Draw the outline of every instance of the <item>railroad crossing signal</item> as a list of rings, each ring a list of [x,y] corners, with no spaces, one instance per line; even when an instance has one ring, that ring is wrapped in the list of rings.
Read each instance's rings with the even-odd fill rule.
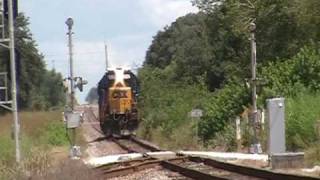
[[[81,93],[83,90],[83,85],[84,85],[88,84],[88,81],[83,79],[82,77],[75,77],[74,79],[76,83],[75,86],[75,87],[79,89]]]
[[[84,79],[81,77],[74,77],[74,79],[75,83],[74,88],[78,88],[80,91],[81,93],[83,90],[83,86],[89,83],[88,82],[88,81]],[[70,89],[69,82],[67,82],[71,79],[70,78],[66,78],[63,80],[63,84],[66,92],[68,92]]]
[[[83,85],[86,85],[88,82],[81,77],[74,77],[73,70],[73,45],[72,36],[74,33],[72,32],[72,28],[74,24],[74,22],[72,18],[68,18],[65,22],[68,28],[68,34],[67,32],[68,37],[69,57],[69,64],[70,76],[64,80],[65,82],[65,86],[67,91],[66,94],[67,101],[66,101],[68,104],[68,98],[69,88],[70,90],[70,97],[71,101],[69,105],[70,111],[66,119],[67,121],[67,130],[70,141],[71,148],[70,149],[70,157],[73,159],[78,159],[81,155],[80,146],[76,146],[76,128],[81,125],[80,124],[80,118],[79,114],[74,111],[75,88],[78,88],[82,93],[83,89]],[[70,81],[70,86],[68,86],[66,82]]]

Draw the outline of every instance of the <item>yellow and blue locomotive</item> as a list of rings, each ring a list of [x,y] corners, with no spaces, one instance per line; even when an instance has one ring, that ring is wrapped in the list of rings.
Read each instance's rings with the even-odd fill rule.
[[[138,120],[137,99],[139,88],[137,77],[130,70],[126,70],[122,68],[118,68],[114,69],[109,69],[102,78],[99,82],[98,86],[99,104],[99,115],[100,125],[102,130],[107,137],[112,136],[124,136],[131,135],[137,128],[139,123]]]

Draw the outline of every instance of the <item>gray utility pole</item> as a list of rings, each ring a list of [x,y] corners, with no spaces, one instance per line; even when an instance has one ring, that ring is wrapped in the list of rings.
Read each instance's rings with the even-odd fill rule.
[[[9,44],[10,54],[11,74],[11,79],[12,85],[11,89],[12,97],[12,109],[14,121],[14,134],[16,150],[16,163],[20,163],[21,158],[20,151],[20,145],[19,138],[20,132],[19,134],[20,128],[18,114],[17,99],[16,80],[16,70],[15,55],[15,51],[14,32],[14,27],[13,8],[13,0],[8,0],[8,4],[9,22]]]
[[[73,19],[72,18],[68,18],[66,22],[66,23],[68,27],[68,34],[67,32],[68,38],[69,55],[69,59],[70,75],[70,79],[71,97],[71,109],[73,112],[74,108],[74,98],[75,94],[74,87],[74,83],[73,66],[73,49],[72,36],[73,32],[72,31],[72,27],[74,23]]]
[[[0,15],[1,19],[0,24],[1,33],[0,46],[2,46],[9,49],[10,53],[10,60],[11,82],[11,95],[12,100],[10,102],[8,99],[7,88],[8,90],[7,81],[7,74],[6,72],[2,73],[0,73],[0,75],[4,77],[4,87],[0,87],[0,91],[5,91],[5,99],[0,99],[0,106],[11,111],[12,111],[13,117],[14,136],[16,151],[16,163],[20,163],[21,158],[20,151],[20,144],[19,140],[20,136],[20,131],[19,118],[18,113],[17,98],[16,65],[15,47],[14,34],[14,28],[13,5],[13,0],[8,0],[8,22],[9,38],[7,39],[5,38],[6,25],[4,20],[5,16],[4,7],[3,9],[4,1],[0,0]],[[8,43],[8,45],[7,45],[3,43]],[[11,105],[11,107],[8,106]]]
[[[259,122],[258,121],[257,102],[257,95],[256,91],[257,87],[256,66],[256,42],[255,35],[256,27],[255,23],[251,23],[249,29],[250,29],[251,37],[250,39],[251,43],[251,63],[252,77],[251,81],[252,93],[252,102],[253,110],[252,114],[253,119],[252,121],[254,134],[254,138],[252,147],[253,149],[253,153],[260,153],[262,152],[260,143],[259,142],[257,135],[257,126]]]

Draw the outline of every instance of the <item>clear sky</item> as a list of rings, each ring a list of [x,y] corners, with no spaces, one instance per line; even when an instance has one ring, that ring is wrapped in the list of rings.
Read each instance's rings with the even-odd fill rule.
[[[68,76],[68,59],[67,36],[66,37],[67,27],[64,23],[68,17],[74,18],[74,60],[75,76],[81,76],[88,80],[89,84],[84,88],[84,92],[77,91],[77,97],[83,103],[87,93],[90,88],[96,85],[105,71],[105,65],[104,42],[108,44],[109,62],[112,67],[121,66],[131,67],[142,64],[147,49],[151,43],[153,37],[160,30],[171,23],[177,18],[191,12],[197,12],[196,8],[192,6],[190,0],[52,0],[19,0],[19,11],[24,12],[30,19],[30,28],[39,47],[40,52],[44,54],[48,69],[55,67],[56,71],[61,72],[64,76]]]

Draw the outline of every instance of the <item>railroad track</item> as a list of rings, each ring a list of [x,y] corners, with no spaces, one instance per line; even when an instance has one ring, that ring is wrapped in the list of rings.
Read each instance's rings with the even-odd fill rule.
[[[127,136],[129,137],[119,138],[106,138],[102,140],[108,141],[112,141],[125,151],[129,153],[139,153],[154,152],[161,151],[161,149],[155,145],[152,144],[135,136]],[[85,114],[86,115],[89,122],[92,126],[92,128],[96,130],[99,133],[104,136],[103,132],[100,130],[99,121],[94,112],[94,111],[91,106],[84,108]]]
[[[130,137],[122,138],[112,138],[113,143],[114,142],[129,153],[140,153],[155,152],[162,151],[160,148],[155,145],[152,144],[147,141],[140,139],[134,136],[128,136]]]
[[[90,124],[92,128],[96,130],[98,133],[103,134],[103,133],[100,129],[100,123],[98,118],[94,112],[94,111],[91,106],[86,106],[83,111],[85,115],[88,120],[86,123]]]
[[[110,165],[101,166],[96,168],[100,175],[107,179],[112,178],[120,178],[125,176],[132,175],[141,171],[152,168],[158,168],[158,171],[169,171],[174,172],[180,175],[172,179],[195,179],[208,180],[215,179],[222,180],[231,179],[240,180],[244,179],[255,180],[261,179],[292,180],[319,180],[319,178],[304,176],[295,175],[273,172],[272,171],[237,165],[232,164],[218,161],[206,158],[194,157],[179,157],[171,159],[165,160],[161,160],[147,157],[143,159],[124,162],[119,163],[115,163]]]
[[[205,158],[178,156],[175,158],[159,159],[150,157],[145,153],[161,151],[160,148],[135,136],[130,136],[126,138],[103,139],[101,142],[105,142],[106,149],[109,149],[112,144],[120,147],[120,149],[128,153],[141,153],[146,155],[141,159],[126,161],[105,165],[95,168],[98,174],[105,179],[116,178],[125,179],[132,179],[131,177],[135,174],[152,169],[155,174],[161,174],[160,172],[165,175],[167,179],[205,179],[203,180],[212,179],[253,179],[251,180],[260,179],[280,179],[297,180],[303,179],[310,180],[319,179],[313,177],[293,175],[274,172],[266,170],[248,167],[227,163]],[[97,133],[101,133],[101,138],[104,134],[100,131],[98,122],[99,122],[91,107],[85,107],[85,113],[89,123]],[[127,175],[127,178],[123,177]]]

